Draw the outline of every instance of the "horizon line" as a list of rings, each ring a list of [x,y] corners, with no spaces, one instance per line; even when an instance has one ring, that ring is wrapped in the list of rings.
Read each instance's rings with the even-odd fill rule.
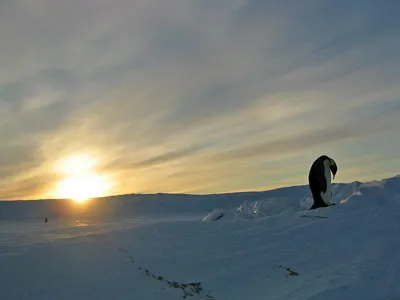
[[[137,193],[115,194],[91,198],[91,200],[129,196],[139,195],[142,196],[167,195],[202,196],[225,195],[235,194],[254,193],[259,193],[273,191],[288,188],[301,187],[308,186],[308,183],[295,185],[284,186],[268,189],[253,190],[233,191],[229,192],[209,193],[170,193],[166,192],[146,193]],[[71,201],[71,199],[65,198],[44,198],[40,199],[38,198],[36,199],[9,199],[11,200],[4,199],[0,199],[0,202],[14,202],[37,201],[45,201],[64,200]],[[335,182],[331,185],[348,184],[356,182],[362,183],[366,183],[376,181],[380,181],[387,180],[393,178],[400,177],[400,173],[388,177],[384,177],[380,179],[367,180],[363,181],[359,180],[355,180],[346,182]]]

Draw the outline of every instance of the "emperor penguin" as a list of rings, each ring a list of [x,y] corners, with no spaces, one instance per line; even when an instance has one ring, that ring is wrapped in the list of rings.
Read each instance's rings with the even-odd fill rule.
[[[332,201],[331,180],[331,171],[334,179],[338,169],[336,162],[331,158],[326,155],[322,155],[315,160],[312,165],[309,172],[309,187],[311,191],[313,198],[313,206],[309,209],[315,209],[321,207],[325,207],[333,205]]]

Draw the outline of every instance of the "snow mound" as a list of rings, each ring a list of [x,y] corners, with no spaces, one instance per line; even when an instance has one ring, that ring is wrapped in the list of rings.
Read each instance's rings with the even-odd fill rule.
[[[283,213],[296,211],[300,211],[305,209],[301,202],[295,198],[279,198],[275,197],[271,198],[262,199],[250,202],[248,201],[243,202],[236,210],[236,216],[246,218],[257,218],[278,215]]]
[[[216,209],[206,215],[202,220],[203,221],[216,221],[222,218],[225,214],[226,213],[222,210],[220,209]]]

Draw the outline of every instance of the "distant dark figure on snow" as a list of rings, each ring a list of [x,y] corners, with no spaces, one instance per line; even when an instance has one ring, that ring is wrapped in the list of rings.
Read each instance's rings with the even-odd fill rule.
[[[314,161],[311,167],[309,174],[309,185],[313,198],[314,203],[310,209],[315,209],[321,207],[325,207],[333,205],[332,201],[331,180],[331,170],[334,178],[337,172],[337,165],[335,161],[331,158],[325,155],[322,155]]]
[[[45,219],[45,223],[49,222],[48,221],[47,216]]]

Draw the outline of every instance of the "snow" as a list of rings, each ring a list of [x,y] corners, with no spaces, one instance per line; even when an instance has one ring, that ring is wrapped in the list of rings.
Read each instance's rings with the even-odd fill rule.
[[[225,214],[226,213],[222,210],[220,209],[216,209],[206,215],[203,219],[203,221],[216,221],[222,218]]]
[[[400,255],[399,251],[400,209],[400,176],[375,181],[332,184],[333,201],[338,205],[310,211],[311,199],[307,186],[290,187],[271,191],[214,195],[132,195],[94,200],[85,207],[65,201],[0,202],[0,299],[28,299],[32,300],[63,299],[182,299],[183,289],[169,287],[166,280],[182,283],[201,283],[203,300],[207,294],[217,299],[305,299],[309,300],[352,299],[400,299]],[[221,212],[225,215],[216,221],[214,217]],[[187,299],[201,299],[195,294]],[[47,216],[49,223],[43,222]]]

